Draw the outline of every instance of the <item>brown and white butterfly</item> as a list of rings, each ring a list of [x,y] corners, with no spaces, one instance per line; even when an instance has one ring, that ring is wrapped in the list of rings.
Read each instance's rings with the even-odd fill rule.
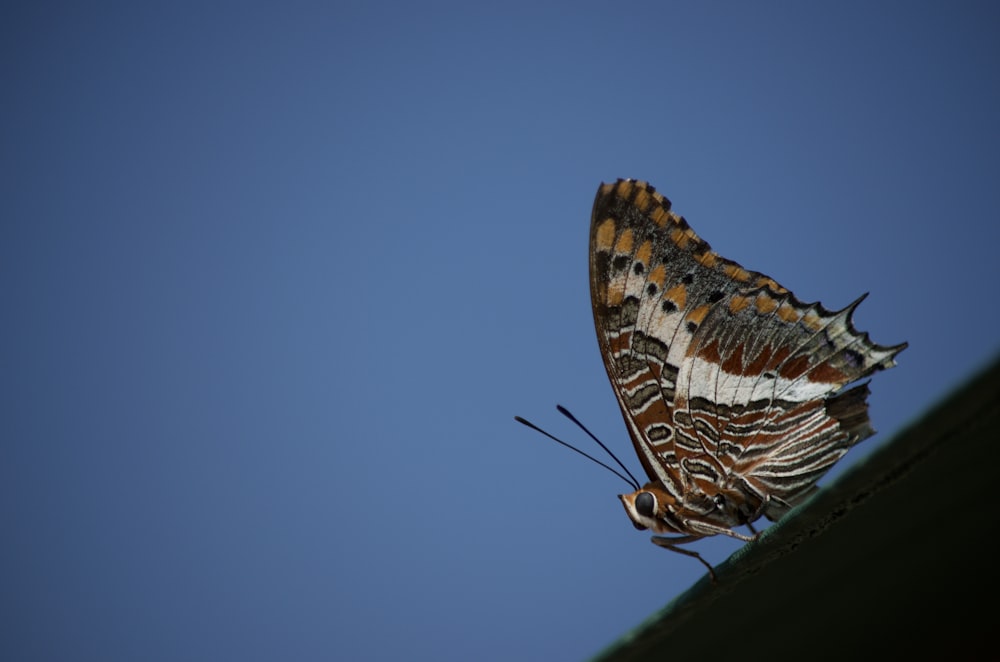
[[[819,303],[805,304],[772,279],[719,256],[671,208],[670,202],[643,181],[622,180],[599,187],[593,209],[590,234],[590,287],[596,331],[606,370],[648,483],[619,497],[635,527],[655,531],[654,544],[697,558],[715,575],[700,554],[677,546],[720,534],[748,541],[755,538],[735,530],[764,516],[774,520],[810,494],[818,481],[853,445],[873,434],[867,411],[868,383],[843,388],[895,363],[893,357],[907,345],[879,346],[855,330],[850,317],[864,296],[840,311],[829,311]]]

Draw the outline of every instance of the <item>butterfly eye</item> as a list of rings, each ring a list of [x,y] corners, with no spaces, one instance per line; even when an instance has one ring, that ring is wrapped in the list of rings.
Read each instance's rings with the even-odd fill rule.
[[[719,494],[714,497],[714,502],[717,508],[721,510],[724,508],[726,501],[724,495]]]
[[[647,517],[653,517],[655,506],[655,498],[650,492],[640,492],[635,499],[635,507],[637,512],[641,515]]]

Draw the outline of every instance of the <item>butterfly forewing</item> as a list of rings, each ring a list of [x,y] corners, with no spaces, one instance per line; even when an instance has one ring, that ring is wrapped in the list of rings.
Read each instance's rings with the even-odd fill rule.
[[[618,186],[602,186],[595,202],[590,235],[590,269],[592,302],[596,328],[602,356],[636,451],[649,479],[662,481],[672,495],[679,497],[683,491],[673,444],[672,408],[677,370],[668,361],[671,340],[665,333],[667,328],[648,294],[650,284],[657,287],[666,282],[666,273],[651,274],[648,266],[652,263],[654,251],[662,252],[662,247],[653,244],[662,239],[643,208],[653,205],[663,214],[669,214],[669,202],[657,194],[641,197],[639,206],[632,202],[630,182],[619,182]],[[657,315],[656,327],[662,332],[652,337],[645,331],[654,325],[649,320],[652,315]]]

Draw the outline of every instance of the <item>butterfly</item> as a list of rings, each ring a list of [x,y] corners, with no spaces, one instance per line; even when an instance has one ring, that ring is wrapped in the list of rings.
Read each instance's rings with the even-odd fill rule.
[[[655,533],[654,544],[698,559],[715,579],[712,567],[696,552],[679,546],[719,534],[750,542],[758,537],[752,523],[762,517],[775,520],[816,490],[816,483],[852,446],[873,434],[868,415],[868,383],[850,386],[877,371],[895,366],[894,357],[908,345],[879,346],[854,329],[852,315],[864,296],[837,312],[816,303],[804,303],[773,279],[719,256],[671,208],[671,202],[643,181],[623,180],[600,186],[594,203],[590,231],[590,284],[593,313],[601,355],[635,450],[649,481],[619,497],[634,527]],[[751,535],[737,531],[746,525]]]

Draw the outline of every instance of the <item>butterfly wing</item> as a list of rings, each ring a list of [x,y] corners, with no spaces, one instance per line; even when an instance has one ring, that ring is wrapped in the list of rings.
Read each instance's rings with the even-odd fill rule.
[[[597,334],[604,363],[637,454],[650,480],[660,482],[678,500],[685,491],[685,477],[679,470],[673,419],[675,392],[678,374],[678,342],[683,342],[687,337],[676,338],[682,325],[685,302],[678,299],[686,262],[675,238],[676,231],[683,233],[684,221],[671,212],[669,201],[642,182],[621,179],[615,184],[602,185],[595,200],[590,231],[590,271],[592,304]]]
[[[879,347],[854,328],[850,318],[860,299],[841,311],[830,311],[817,303],[805,304],[772,280],[749,271],[754,287],[738,289],[708,313],[693,335],[679,374],[674,417],[679,445],[706,451],[711,461],[702,456],[686,464],[706,482],[739,490],[757,503],[766,498],[771,501],[770,515],[777,515],[786,505],[795,503],[853,445],[873,434],[868,418],[866,398],[869,393],[866,383],[842,392],[845,386],[895,364],[893,357],[907,345]]]
[[[684,219],[670,211],[670,202],[644,182],[621,180],[598,189],[591,222],[591,291],[596,329],[605,365],[637,453],[649,477],[660,481],[678,499],[692,490],[711,495],[723,488],[739,490],[758,504],[769,498],[774,512],[806,491],[851,445],[871,434],[868,422],[865,385],[839,394],[841,387],[894,364],[893,357],[906,346],[880,347],[854,329],[850,317],[857,303],[834,313],[817,304],[804,304],[770,278],[719,256],[692,231]]]

